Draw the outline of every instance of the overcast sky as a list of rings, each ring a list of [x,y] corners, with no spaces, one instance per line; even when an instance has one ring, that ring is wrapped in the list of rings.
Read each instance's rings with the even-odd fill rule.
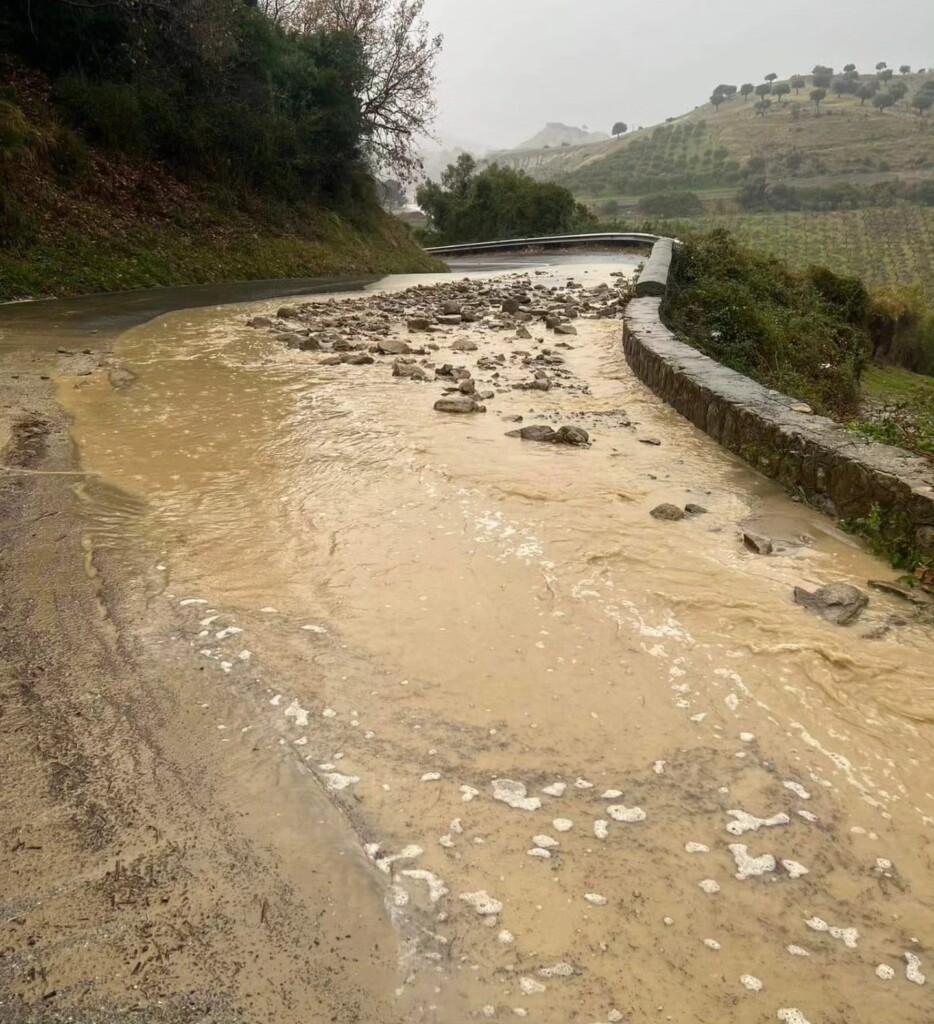
[[[491,147],[516,145],[552,120],[608,132],[617,119],[633,125],[650,125],[704,103],[717,83],[760,82],[765,74],[807,72],[817,63],[838,67],[854,61],[862,72],[884,59],[892,66],[934,67],[934,0],[669,0],[426,0],[425,13],[432,29],[446,36],[439,69],[437,128],[445,143],[481,143]]]

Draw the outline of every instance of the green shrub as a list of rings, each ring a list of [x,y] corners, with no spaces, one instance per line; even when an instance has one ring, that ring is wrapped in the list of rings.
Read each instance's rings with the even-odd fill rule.
[[[61,127],[56,134],[49,152],[49,157],[53,170],[60,181],[65,184],[74,184],[83,179],[90,173],[91,165],[89,150],[82,138],[71,128]]]
[[[137,90],[134,86],[115,82],[94,83],[76,75],[65,75],[54,84],[53,100],[66,110],[73,124],[89,141],[108,149],[135,155],[144,155],[149,149],[143,109]]]
[[[654,193],[641,197],[637,205],[638,211],[643,214],[653,216],[673,217],[691,215],[700,213],[703,208],[700,198],[696,193],[688,191],[667,191]]]
[[[859,379],[870,350],[868,332],[861,304],[859,281],[841,278],[822,268],[798,274],[782,262],[746,248],[725,231],[718,231],[689,239],[675,253],[671,285],[662,313],[680,338],[720,362],[790,396],[809,402],[819,412],[845,417],[855,409],[859,394]]]
[[[879,287],[874,291],[868,313],[868,320],[873,358],[876,362],[893,364],[919,373],[934,374],[934,315],[929,311],[924,291],[919,285]]]

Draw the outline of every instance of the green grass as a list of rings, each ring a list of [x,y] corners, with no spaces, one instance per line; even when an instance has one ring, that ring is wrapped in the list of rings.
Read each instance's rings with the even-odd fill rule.
[[[332,213],[318,214],[314,239],[284,232],[239,229],[220,233],[192,230],[173,223],[122,225],[120,229],[93,233],[69,225],[19,248],[0,248],[0,301],[53,295],[58,296],[159,286],[270,278],[305,277],[346,273],[385,273],[441,270],[442,264],[425,253],[409,236],[407,231],[382,214],[373,214],[365,225],[354,226]]]
[[[820,213],[812,212],[764,213],[709,215],[657,222],[658,230],[679,235],[706,232],[715,228],[726,228],[748,245],[782,259],[799,269],[812,264],[825,265],[838,273],[859,276],[868,283],[889,284],[920,284],[934,302],[934,208],[900,204],[896,206]]]

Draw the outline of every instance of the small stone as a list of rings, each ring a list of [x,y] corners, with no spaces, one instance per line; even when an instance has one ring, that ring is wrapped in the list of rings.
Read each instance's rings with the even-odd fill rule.
[[[577,329],[573,325],[561,323],[558,323],[554,328],[555,334],[568,336],[569,335],[577,335]]]
[[[868,604],[868,596],[857,588],[849,584],[835,583],[820,588],[812,593],[798,587],[794,588],[794,601],[808,610],[832,623],[843,626],[856,621]]]
[[[650,515],[654,518],[665,521],[677,521],[682,520],[686,517],[684,511],[676,505],[669,503],[662,503],[651,510]]]
[[[469,352],[476,351],[478,347],[476,343],[468,339],[459,339],[452,344],[452,351],[459,352]]]
[[[773,553],[773,542],[768,538],[759,534],[743,532],[743,542],[746,548],[760,555],[767,556]]]
[[[660,439],[656,438],[639,438],[639,442],[646,445],[655,446],[661,446],[662,443]]]
[[[531,333],[525,325],[520,325],[520,327],[516,330],[515,337],[519,339],[526,340],[530,340],[532,337]]]
[[[684,506],[684,512],[690,515],[708,514],[708,509],[698,504],[693,503],[689,503]]]
[[[485,407],[477,402],[472,398],[468,396],[455,396],[453,397],[445,397],[437,400],[434,404],[434,410],[443,412],[459,414],[467,414],[485,411]]]
[[[431,324],[430,320],[425,317],[412,317],[407,320],[407,327],[410,332],[421,332],[428,331]]]
[[[791,411],[803,414],[813,414],[813,410],[811,406],[805,403],[796,403],[791,406]]]

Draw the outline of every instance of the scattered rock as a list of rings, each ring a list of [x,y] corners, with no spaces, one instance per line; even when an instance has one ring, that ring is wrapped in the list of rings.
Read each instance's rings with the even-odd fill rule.
[[[796,403],[791,406],[791,411],[803,414],[813,414],[813,410],[812,407],[805,403]]]
[[[121,367],[117,367],[109,370],[108,379],[110,384],[116,391],[130,386],[137,380],[137,376],[126,368]]]
[[[507,432],[506,436],[513,437],[519,437],[524,440],[528,440],[542,442],[552,442],[556,436],[556,432],[550,427],[543,425],[530,425],[519,429]]]
[[[412,317],[407,320],[407,327],[409,331],[413,333],[418,332],[428,331],[431,325],[430,320],[426,317]]]
[[[448,300],[442,303],[441,311],[442,315],[450,316],[455,315],[462,316],[462,307],[459,302],[452,300]]]
[[[462,316],[459,314],[452,314],[448,315],[440,315],[436,318],[438,323],[442,325],[449,326],[458,325],[462,323]]]
[[[589,434],[585,429],[571,426],[561,426],[552,439],[553,443],[575,446],[585,446],[590,444]]]
[[[679,507],[671,503],[662,503],[651,510],[650,515],[654,518],[666,521],[678,521],[685,518],[685,512]]]
[[[743,544],[750,550],[760,555],[767,556],[773,553],[773,544],[771,540],[765,536],[753,533],[743,532]]]
[[[555,334],[562,335],[577,335],[577,328],[569,324],[558,323],[554,328]]]
[[[639,438],[639,442],[643,444],[654,446],[661,446],[662,443],[660,439],[656,438]]]
[[[365,353],[345,353],[340,357],[340,361],[348,365],[367,365],[375,363],[374,357]]]
[[[468,339],[459,339],[453,343],[452,350],[456,352],[469,352],[476,351],[478,347],[476,343]]]
[[[920,589],[902,584],[896,581],[874,580],[869,580],[868,585],[874,589],[887,594],[900,597],[908,601],[921,606],[928,606],[934,603],[934,597]]]
[[[849,584],[835,583],[820,588],[812,593],[798,587],[794,588],[794,601],[808,610],[837,625],[849,625],[859,618],[869,601],[868,596],[857,588]]]
[[[515,298],[507,298],[502,301],[501,308],[502,312],[510,314],[514,314],[519,311],[520,303]]]
[[[410,354],[412,350],[408,344],[401,339],[395,338],[379,339],[376,344],[376,348],[381,354],[388,355],[397,355]]]
[[[531,332],[522,324],[517,330],[515,336],[520,339],[527,340],[532,338]]]
[[[453,397],[445,397],[437,400],[434,404],[433,408],[437,411],[462,414],[481,412],[486,412],[485,407],[476,402],[474,399],[468,396],[455,396]]]
[[[393,365],[393,376],[419,381],[429,381],[428,375],[423,368],[414,363],[396,360]]]
[[[690,515],[708,514],[708,509],[698,504],[692,503],[685,504],[684,511]]]
[[[299,311],[295,306],[289,305],[283,305],[277,312],[276,317],[280,319],[290,320],[297,319],[299,315]]]

